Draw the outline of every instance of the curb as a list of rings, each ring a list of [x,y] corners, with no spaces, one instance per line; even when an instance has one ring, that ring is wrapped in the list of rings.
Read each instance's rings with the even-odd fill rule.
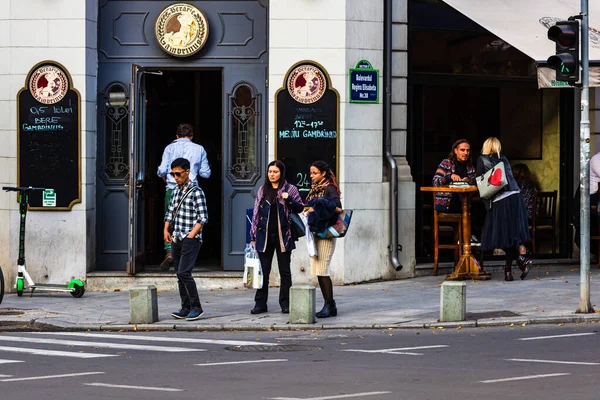
[[[166,323],[144,324],[91,323],[79,324],[65,321],[42,318],[37,320],[19,321],[0,321],[0,332],[6,330],[13,331],[17,330],[26,331],[34,329],[48,331],[93,331],[120,332],[153,331],[212,332],[233,331],[292,331],[315,330],[377,330],[402,329],[406,330],[421,329],[452,329],[496,327],[570,323],[593,323],[600,322],[600,314],[576,314],[559,316],[537,317],[522,317],[506,318],[495,320],[488,319],[447,322],[416,322],[392,324],[342,324],[338,325],[326,324],[279,324],[265,325],[243,324],[208,324],[204,325],[194,324]]]

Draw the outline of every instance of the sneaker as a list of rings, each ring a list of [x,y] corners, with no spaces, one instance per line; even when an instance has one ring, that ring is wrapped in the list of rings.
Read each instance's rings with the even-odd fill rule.
[[[188,315],[187,315],[185,319],[188,321],[196,320],[200,318],[204,313],[202,308],[201,307],[197,308],[196,307],[192,308]]]
[[[186,308],[181,308],[180,310],[172,313],[171,315],[175,318],[179,319],[183,319],[187,317],[190,312],[190,310]]]
[[[166,254],[166,255],[160,266],[162,270],[169,270],[172,264],[173,260],[172,252],[169,250]]]

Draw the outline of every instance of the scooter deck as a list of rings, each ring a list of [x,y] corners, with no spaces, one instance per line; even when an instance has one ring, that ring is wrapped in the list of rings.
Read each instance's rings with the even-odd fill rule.
[[[59,291],[72,292],[73,290],[72,288],[68,288],[66,285],[48,284],[37,284],[27,287],[30,289],[35,289],[51,291]]]

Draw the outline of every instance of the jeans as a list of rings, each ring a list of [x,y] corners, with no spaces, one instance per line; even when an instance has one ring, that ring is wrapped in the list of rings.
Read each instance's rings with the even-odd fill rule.
[[[256,305],[262,308],[266,307],[268,298],[269,283],[269,279],[273,257],[276,250],[281,282],[279,296],[279,303],[282,308],[289,308],[289,292],[292,285],[292,280],[290,268],[291,258],[291,251],[282,252],[281,249],[278,235],[268,237],[265,252],[258,252],[259,257],[263,273],[263,285],[262,289],[258,289],[255,296],[255,301]]]
[[[163,218],[164,220],[164,215],[166,215],[172,195],[172,194],[174,190],[173,189],[169,189],[167,188],[165,193],[165,197],[164,210]],[[172,246],[170,242],[164,242],[164,248],[165,252],[171,251]],[[164,226],[164,221],[163,224]]]
[[[173,256],[173,264],[177,273],[178,283],[181,300],[181,307],[187,309],[196,308],[200,308],[200,302],[196,284],[192,274],[192,269],[194,268],[201,243],[199,239],[194,239],[186,238],[181,242],[173,242],[172,246]]]

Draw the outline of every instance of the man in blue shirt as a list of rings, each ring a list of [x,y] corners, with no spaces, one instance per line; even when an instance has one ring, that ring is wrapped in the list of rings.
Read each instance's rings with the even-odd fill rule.
[[[207,154],[203,146],[197,144],[192,141],[194,134],[193,127],[189,124],[181,124],[177,128],[175,140],[165,148],[160,166],[158,168],[158,176],[162,178],[167,184],[165,196],[165,202],[164,207],[166,213],[173,191],[177,186],[175,179],[170,175],[171,169],[171,164],[175,159],[182,158],[187,159],[190,163],[190,169],[189,178],[195,184],[197,184],[198,175],[206,179],[211,176],[211,170],[207,158]],[[173,258],[171,248],[171,243],[164,241],[164,247],[166,255],[160,266],[164,270],[168,270],[172,264]]]

